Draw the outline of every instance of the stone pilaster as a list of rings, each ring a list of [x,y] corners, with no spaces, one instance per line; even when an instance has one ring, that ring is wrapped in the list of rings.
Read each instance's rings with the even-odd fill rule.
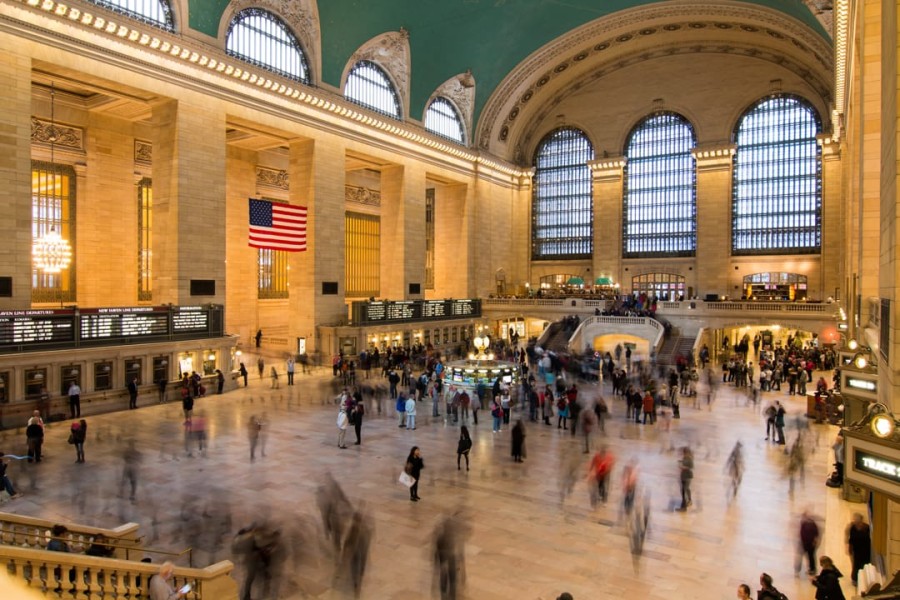
[[[470,279],[467,275],[472,269],[472,242],[473,232],[470,206],[467,201],[469,186],[462,184],[438,185],[435,189],[435,287],[428,295],[433,298],[463,298],[470,295]]]
[[[420,164],[396,165],[383,168],[381,172],[381,192],[382,196],[381,217],[381,296],[388,299],[424,298],[425,252],[425,173]],[[419,284],[419,294],[409,294],[409,284]]]
[[[288,171],[291,203],[306,206],[308,210],[307,225],[307,252],[291,253],[289,261],[290,270],[289,274],[290,294],[289,347],[296,348],[296,338],[305,338],[309,354],[317,352],[316,325],[335,325],[347,320],[347,311],[344,303],[345,283],[345,223],[345,148],[335,141],[298,140],[291,143]],[[338,283],[337,294],[323,294],[324,282]]]
[[[703,264],[697,268],[695,294],[701,298],[708,294],[740,296],[739,290],[735,291],[729,283],[729,277],[731,250],[731,206],[734,145],[729,144],[718,144],[698,147],[692,152],[696,161],[697,183],[697,239],[696,256],[702,257]]]
[[[31,58],[11,52],[0,51],[0,103],[4,108],[0,115],[0,203],[4,208],[4,217],[0,222],[0,277],[12,277],[12,297],[0,297],[0,309],[27,308],[31,303],[32,247],[31,224],[32,205],[31,198],[31,105],[32,101],[31,78]]]
[[[182,100],[161,102],[153,108],[154,131],[153,148],[154,221],[153,226],[154,245],[153,268],[155,274],[154,302],[183,305],[225,302],[225,183],[226,160],[225,113],[212,103],[201,106]],[[215,281],[215,295],[190,296],[192,279]]]
[[[626,162],[624,157],[609,157],[588,162],[593,178],[593,232],[594,240],[591,278],[608,277],[622,286],[623,291],[631,290],[631,280],[624,277],[622,256],[623,242],[622,221],[623,217],[624,169]]]
[[[822,157],[822,227],[821,250],[821,294],[810,289],[810,297],[823,299],[845,293],[842,289],[841,270],[838,266],[842,264],[843,254],[846,243],[843,233],[841,216],[843,207],[841,197],[843,186],[840,147],[830,136],[820,136],[818,141],[821,147]]]

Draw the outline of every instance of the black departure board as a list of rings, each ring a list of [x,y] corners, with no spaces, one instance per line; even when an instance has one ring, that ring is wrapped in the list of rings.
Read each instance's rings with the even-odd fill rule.
[[[80,330],[79,334],[81,340],[91,340],[113,338],[126,338],[146,336],[163,336],[168,334],[168,309],[164,307],[130,307],[128,308],[112,308],[84,309],[80,310]]]
[[[54,310],[47,310],[22,310],[0,311],[0,345],[6,345],[38,343],[75,342],[74,311],[66,309]]]
[[[354,323],[358,324],[373,323],[455,319],[481,316],[481,307],[480,300],[474,299],[461,299],[459,300],[426,300],[402,301],[353,302],[351,310]]]
[[[172,323],[173,333],[194,332],[207,330],[209,326],[209,314],[206,308],[201,306],[190,306],[188,307],[176,307],[172,315]]]

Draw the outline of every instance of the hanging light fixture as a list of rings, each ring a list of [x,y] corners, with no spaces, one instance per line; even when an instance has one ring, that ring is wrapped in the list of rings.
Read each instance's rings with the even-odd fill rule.
[[[33,259],[36,268],[46,274],[56,275],[70,266],[72,254],[69,242],[61,237],[60,233],[56,231],[52,225],[50,230],[33,243]],[[58,138],[58,133],[55,123],[55,87],[51,81],[50,99],[51,103],[51,120],[48,138],[50,146],[51,193],[55,194],[58,186],[55,158],[55,142]]]

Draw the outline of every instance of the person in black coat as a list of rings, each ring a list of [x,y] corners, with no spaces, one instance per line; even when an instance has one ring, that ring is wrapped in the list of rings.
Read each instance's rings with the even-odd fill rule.
[[[525,428],[523,423],[520,418],[516,422],[512,430],[512,455],[515,462],[523,462],[524,450]]]
[[[841,572],[835,567],[832,560],[827,556],[821,556],[819,562],[821,569],[819,575],[811,578],[811,582],[816,588],[816,600],[846,600],[842,591],[839,580],[842,576]]]
[[[849,553],[852,559],[852,564],[851,579],[854,585],[857,585],[858,572],[867,564],[871,562],[871,541],[870,526],[863,519],[861,514],[855,513],[847,532],[848,548]]]
[[[417,493],[419,480],[422,468],[424,470],[424,462],[421,456],[420,450],[418,446],[413,446],[406,461],[405,470],[416,482],[410,488],[410,501],[418,501],[420,498]]]

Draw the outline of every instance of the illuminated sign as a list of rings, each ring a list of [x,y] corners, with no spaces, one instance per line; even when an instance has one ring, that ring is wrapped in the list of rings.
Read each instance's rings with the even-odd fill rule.
[[[900,464],[892,460],[876,455],[870,453],[857,448],[855,451],[854,463],[855,469],[859,472],[864,473],[893,482],[900,482]]]
[[[868,380],[847,377],[846,383],[848,387],[863,390],[875,392],[877,388],[876,382]]]

